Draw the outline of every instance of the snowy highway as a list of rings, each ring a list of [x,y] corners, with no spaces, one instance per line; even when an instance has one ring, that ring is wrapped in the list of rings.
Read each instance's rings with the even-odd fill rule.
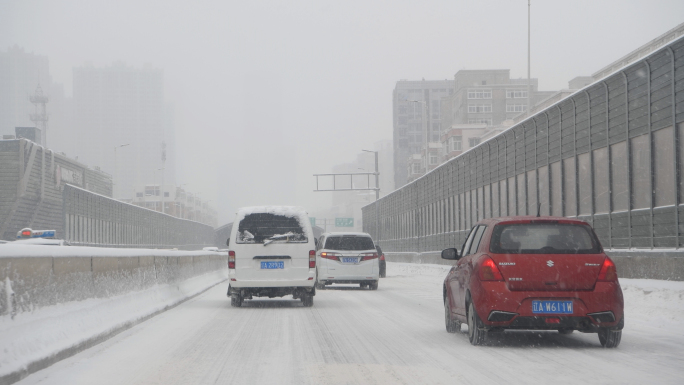
[[[448,266],[388,263],[388,277],[381,280],[377,292],[350,286],[340,286],[318,291],[313,308],[304,308],[298,299],[258,299],[246,301],[242,308],[232,308],[225,294],[228,283],[222,283],[177,307],[152,318],[92,348],[27,377],[18,384],[355,384],[554,383],[682,383],[684,379],[684,283],[647,280],[621,280],[626,301],[626,324],[621,345],[616,349],[602,349],[596,334],[559,335],[555,332],[511,332],[490,335],[485,346],[471,347],[465,333],[449,334],[444,329],[441,287]]]

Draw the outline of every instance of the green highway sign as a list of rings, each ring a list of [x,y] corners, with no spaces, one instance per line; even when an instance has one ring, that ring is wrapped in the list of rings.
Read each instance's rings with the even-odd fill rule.
[[[354,218],[335,218],[335,226],[338,227],[354,227]]]
[[[316,226],[316,218],[314,217],[309,217],[310,222],[312,227],[315,226]]]

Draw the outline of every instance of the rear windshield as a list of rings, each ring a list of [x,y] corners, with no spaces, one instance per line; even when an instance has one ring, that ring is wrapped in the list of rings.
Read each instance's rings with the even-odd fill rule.
[[[489,250],[493,253],[526,254],[592,254],[601,252],[600,245],[591,228],[587,225],[554,223],[530,223],[522,224],[495,225]]]
[[[366,236],[360,236],[351,235],[347,236],[332,236],[327,238],[325,244],[325,249],[334,250],[374,250],[375,248],[374,244],[371,238]]]
[[[281,215],[266,213],[253,213],[245,216],[239,223],[236,242],[239,243],[257,243],[259,244],[275,242],[288,242],[307,243],[308,239],[304,230],[297,219],[298,218]]]

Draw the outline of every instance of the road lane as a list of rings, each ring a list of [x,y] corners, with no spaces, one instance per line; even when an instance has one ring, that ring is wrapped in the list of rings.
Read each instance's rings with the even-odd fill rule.
[[[104,343],[27,377],[20,384],[304,384],[526,383],[540,381],[558,383],[641,383],[645,382],[678,383],[684,376],[684,337],[680,329],[675,331],[649,326],[648,318],[633,317],[636,322],[630,322],[630,307],[622,343],[618,349],[603,349],[595,334],[575,333],[566,337],[555,333],[516,332],[492,335],[485,346],[470,347],[465,333],[449,334],[444,330],[441,285],[445,272],[443,267],[389,263],[388,278],[381,280],[378,291],[362,290],[350,286],[318,291],[313,308],[302,308],[301,302],[290,299],[261,299],[246,301],[242,308],[232,308],[225,294],[227,284],[222,284],[175,308],[120,334]]]

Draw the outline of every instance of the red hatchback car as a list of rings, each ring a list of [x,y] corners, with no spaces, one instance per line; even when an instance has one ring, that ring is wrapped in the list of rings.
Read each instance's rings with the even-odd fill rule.
[[[474,346],[483,343],[488,332],[501,331],[508,329],[537,330],[556,330],[567,335],[575,330],[598,334],[600,342],[604,347],[615,347],[619,345],[624,324],[624,303],[615,265],[604,252],[592,228],[584,221],[558,217],[522,217],[486,218],[472,228],[461,250],[451,248],[442,251],[442,258],[456,261],[444,281],[443,290],[446,330],[452,334],[460,329],[460,323],[467,323],[469,340]]]

